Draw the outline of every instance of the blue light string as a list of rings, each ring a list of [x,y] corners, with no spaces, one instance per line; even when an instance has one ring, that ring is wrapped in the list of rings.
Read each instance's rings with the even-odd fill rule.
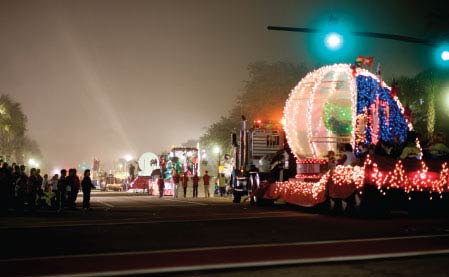
[[[357,116],[364,113],[364,108],[366,108],[370,118],[373,114],[369,108],[375,102],[378,96],[380,101],[386,102],[389,108],[389,115],[387,119],[387,112],[385,107],[381,105],[379,109],[379,132],[378,137],[383,140],[389,142],[393,142],[395,136],[398,136],[401,142],[405,141],[408,129],[408,126],[404,116],[388,88],[380,86],[378,81],[369,76],[358,75],[356,78],[357,92]],[[369,123],[368,123],[365,130],[366,144],[371,144],[372,140],[371,127]]]

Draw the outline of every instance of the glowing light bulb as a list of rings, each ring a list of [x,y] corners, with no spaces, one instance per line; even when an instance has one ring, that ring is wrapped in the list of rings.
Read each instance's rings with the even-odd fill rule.
[[[449,61],[449,51],[443,51],[441,54],[441,59],[444,61]]]
[[[334,32],[327,34],[325,38],[325,46],[331,50],[337,50],[341,48],[343,43],[343,38],[340,34]]]

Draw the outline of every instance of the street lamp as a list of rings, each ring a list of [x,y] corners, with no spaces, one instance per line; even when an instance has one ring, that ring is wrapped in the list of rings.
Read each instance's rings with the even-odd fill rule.
[[[39,165],[39,164],[35,159],[31,158],[28,160],[28,165],[31,167],[38,167]]]
[[[132,156],[128,154],[129,155],[125,155],[124,159],[128,162],[132,160],[134,158]]]
[[[124,156],[125,162],[125,175],[128,179],[129,177],[128,163],[134,158],[129,154],[128,154]]]

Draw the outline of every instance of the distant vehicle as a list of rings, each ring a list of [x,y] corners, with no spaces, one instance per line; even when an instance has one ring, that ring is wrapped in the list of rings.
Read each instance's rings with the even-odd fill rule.
[[[106,191],[122,191],[123,189],[123,185],[121,184],[106,184]]]
[[[231,185],[233,192],[234,202],[240,202],[241,196],[250,194],[253,189],[258,187],[261,181],[266,180],[277,180],[279,177],[279,173],[288,168],[288,155],[285,150],[286,145],[284,132],[281,124],[268,121],[263,121],[259,119],[254,120],[252,128],[247,128],[246,118],[242,115],[242,126],[240,133],[239,142],[237,142],[237,134],[232,134],[232,143],[234,147],[234,151],[235,169],[232,174],[231,181]]]

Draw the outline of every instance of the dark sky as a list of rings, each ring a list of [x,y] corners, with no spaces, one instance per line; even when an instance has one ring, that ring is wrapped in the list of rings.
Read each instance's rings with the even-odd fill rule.
[[[427,15],[432,9],[448,11],[447,1],[425,1],[409,6],[413,1],[282,1],[242,0],[114,1],[110,0],[100,1],[21,1],[0,1],[0,92],[8,94],[21,103],[28,118],[28,133],[40,145],[49,167],[72,167],[83,161],[90,162],[94,156],[109,162],[130,153],[135,157],[147,151],[158,153],[201,135],[207,125],[216,121],[230,109],[248,77],[246,68],[249,63],[262,60],[270,62],[285,61],[304,63],[311,68],[327,63],[325,58],[312,55],[312,49],[308,45],[309,35],[282,32],[266,31],[266,25],[279,25],[317,28],[332,15],[339,19],[337,23],[351,26],[351,30],[393,33],[428,38],[438,29],[438,20]],[[431,48],[398,42],[359,38],[351,58],[342,57],[340,62],[352,62],[358,54],[372,55],[382,63],[384,74],[391,76],[415,73],[431,65]]]

